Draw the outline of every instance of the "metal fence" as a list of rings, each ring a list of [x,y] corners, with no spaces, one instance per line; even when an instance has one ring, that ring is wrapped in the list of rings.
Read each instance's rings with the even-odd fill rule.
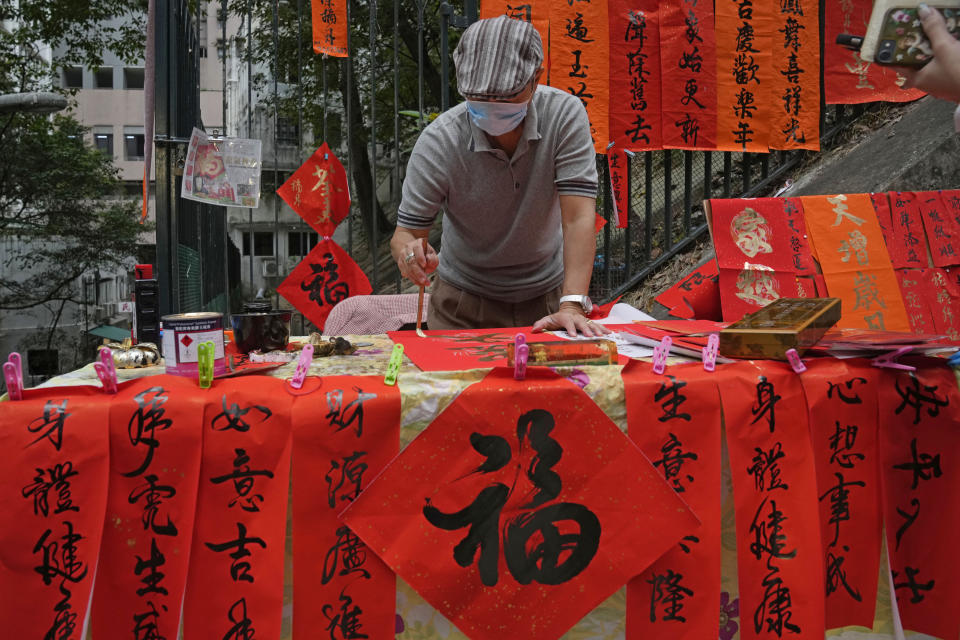
[[[242,123],[231,135],[266,137],[262,191],[273,207],[274,241],[279,253],[281,203],[272,193],[322,141],[328,141],[345,163],[354,197],[353,211],[342,225],[341,244],[367,272],[376,293],[392,293],[406,290],[388,248],[407,157],[417,133],[435,113],[450,107],[455,91],[450,52],[461,30],[477,19],[477,0],[465,0],[457,6],[437,0],[352,0],[349,4],[351,30],[350,59],[315,57],[311,51],[309,0],[217,0],[221,14],[225,95],[228,57],[241,55],[230,63],[246,65],[246,129],[239,114],[229,114],[224,98],[224,119]],[[238,309],[239,298],[252,292],[255,276],[251,257],[249,273],[239,273],[225,213],[218,207],[201,206],[178,198],[184,146],[193,125],[201,127],[197,97],[198,5],[192,0],[158,0],[156,160],[159,275],[171,285],[162,288],[161,312]],[[710,197],[749,197],[767,193],[810,152],[737,153],[668,150],[636,153],[627,163],[629,209],[626,228],[615,227],[606,157],[597,156],[601,188],[597,211],[609,222],[598,235],[591,297],[604,302],[631,289],[668,260],[702,240],[707,230],[701,202]],[[864,109],[821,108],[821,140],[824,146]],[[295,122],[296,149],[282,158],[278,151],[289,131],[280,130],[279,121]],[[273,124],[258,131],[251,118],[259,101],[268,106],[264,111]],[[443,242],[436,229],[431,241]],[[229,15],[235,28],[228,34]]]

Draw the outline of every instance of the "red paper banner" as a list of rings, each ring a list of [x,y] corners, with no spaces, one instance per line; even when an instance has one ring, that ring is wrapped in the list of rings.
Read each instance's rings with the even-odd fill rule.
[[[144,378],[122,385],[110,407],[110,472],[107,508],[109,524],[103,534],[92,613],[92,634],[98,638],[176,638],[180,628],[180,619],[193,534],[201,453],[202,418],[207,395],[192,379],[163,375]]]
[[[669,367],[666,375],[654,375],[649,364],[632,361],[623,371],[629,435],[679,495],[694,510],[701,522],[700,527],[684,538],[643,573],[627,584],[626,640],[657,638],[676,640],[700,640],[718,637],[719,625],[716,604],[721,585],[720,505],[720,426],[719,397],[714,374],[705,371],[699,363]]]
[[[26,390],[21,401],[0,402],[0,507],[7,523],[0,530],[0,625],[6,638],[49,638],[62,640],[82,638],[104,523],[109,466],[108,415],[109,399],[93,387]]]
[[[734,2],[720,2],[716,4],[717,96],[717,148],[721,150],[763,152],[768,152],[774,109],[774,96],[772,47],[773,3],[755,3],[751,0],[738,0]]]
[[[346,171],[325,141],[277,191],[287,204],[322,237],[332,236],[339,223],[348,215],[351,202]]]
[[[649,150],[662,148],[661,119],[661,71],[658,2],[654,0],[609,0],[608,7],[610,42],[610,139],[615,142],[615,150]]]
[[[888,369],[881,380],[880,405],[880,446],[886,538],[899,614],[904,628],[942,638],[957,638],[960,631],[960,557],[955,552],[955,533],[960,527],[960,482],[955,481],[960,465],[960,451],[960,405],[954,373],[946,366],[934,366],[929,361],[913,373],[895,373]]]
[[[351,296],[371,294],[372,288],[368,279],[357,263],[331,239],[323,238],[317,244],[277,288],[277,292],[301,312],[321,331],[330,312],[337,303]]]
[[[952,340],[960,340],[960,295],[955,284],[942,269],[933,268],[923,270],[926,286],[923,294],[932,308],[933,324],[937,333],[945,334]]]
[[[610,140],[609,127],[609,82],[610,60],[607,2],[569,2],[565,0],[550,0],[550,50],[549,65],[551,85],[572,94],[580,99],[586,108],[596,153],[605,153]]]
[[[897,263],[894,257],[894,249],[895,245],[893,232],[892,221],[888,192],[870,193],[871,202],[876,213],[878,223],[880,226],[892,263],[895,268]]]
[[[960,256],[958,252],[960,248],[960,222],[948,207],[942,196],[941,192],[929,191],[915,194],[922,218],[934,265],[938,267],[945,267],[960,264]]]
[[[742,640],[780,638],[788,635],[793,638],[822,640],[825,626],[824,595],[817,492],[814,458],[806,419],[807,408],[799,377],[784,363],[766,362],[761,367],[748,361],[718,367],[721,396],[735,501]]]
[[[454,371],[501,366],[506,366],[507,352],[507,345],[513,343],[517,333],[523,334],[528,342],[548,342],[564,340],[550,333],[532,333],[530,327],[524,328],[462,330],[453,332],[440,330],[424,331],[427,338],[421,338],[413,331],[400,331],[388,332],[388,336],[396,343],[404,344],[404,353],[418,367],[423,371]]]
[[[829,2],[825,3],[824,48],[823,68],[826,104],[852,104],[877,101],[900,102],[915,100],[923,96],[923,92],[914,89],[904,90],[899,88],[905,79],[891,68],[863,61],[858,53],[836,44],[836,38],[838,34],[865,35],[873,4],[872,0],[845,0],[841,2]]]
[[[250,638],[256,630],[257,637],[275,638],[280,636],[284,589],[284,551],[291,448],[290,416],[293,397],[285,392],[283,380],[249,376],[216,383],[207,393],[208,402],[203,415],[203,444],[197,514],[184,607],[183,634],[185,638]]]
[[[393,572],[337,517],[337,513],[360,493],[397,453],[399,448],[400,394],[396,387],[384,385],[382,377],[343,376],[322,378],[322,388],[296,400],[293,409],[293,573],[294,587],[293,638],[311,640],[327,632],[334,638],[362,637],[389,638],[395,633],[396,581]]]
[[[784,200],[777,198],[758,198],[754,199],[710,199],[714,243],[720,268],[744,269],[748,263],[750,268],[791,273],[798,272],[797,263],[807,270],[811,266],[802,254],[802,245],[798,246],[799,258],[795,258],[791,240],[798,234],[790,226],[790,221],[799,218],[794,210],[788,217]],[[802,208],[795,199],[790,201],[790,209]]]
[[[796,198],[782,198],[783,211],[786,217],[789,234],[789,244],[793,269],[799,275],[813,276],[817,274],[817,268],[813,258],[811,245],[809,241],[805,222],[803,216],[802,202]]]
[[[661,97],[663,144],[665,148],[698,149],[715,149],[717,142],[717,98],[716,45],[713,8],[711,4],[694,0],[661,4],[659,10],[660,28],[662,93]]]
[[[802,295],[796,274],[788,272],[779,272],[755,269],[731,269],[721,268],[719,273],[723,320],[727,322],[737,321],[747,314],[755,312],[779,298],[809,297],[813,292],[805,290],[806,296]]]
[[[545,61],[544,66],[549,70],[549,60],[548,49],[549,39],[550,5],[548,0],[524,0],[524,2],[517,2],[513,0],[483,0],[480,4],[480,19],[492,18],[503,15],[532,24],[541,37]],[[545,73],[541,79],[541,84],[547,84],[549,74]]]
[[[669,309],[672,316],[680,318],[711,320],[716,321],[722,319],[718,268],[715,260],[709,260],[682,279],[677,284],[658,296],[655,300]]]
[[[925,273],[928,270],[916,269],[895,269],[900,286],[901,293],[908,316],[911,332],[919,334],[934,334],[936,330],[933,313],[934,311],[932,303],[936,296],[935,292],[931,291],[929,281]]]
[[[627,228],[630,207],[629,198],[631,190],[628,182],[630,178],[628,169],[629,159],[625,153],[614,148],[607,152],[608,167],[616,219],[618,228]],[[598,221],[596,229],[598,232],[606,222],[604,219],[602,224]]]
[[[807,371],[800,377],[807,400],[810,430],[816,467],[823,555],[822,563],[826,596],[826,625],[828,629],[854,625],[873,628],[879,568],[881,519],[877,434],[878,369],[863,360],[839,360],[823,358],[807,361]]]
[[[891,260],[895,268],[925,268],[929,265],[920,204],[916,194],[912,192],[889,192],[889,201],[891,205],[891,225],[894,245],[890,250]]]
[[[348,39],[347,0],[311,0],[313,47],[315,53],[341,57],[348,57]]]
[[[770,85],[770,98],[777,107],[772,110],[771,119],[770,149],[804,149],[819,150],[820,80],[819,4],[812,0],[786,0],[773,5],[771,25],[773,55],[771,59],[774,69]]]
[[[696,519],[650,463],[584,392],[550,371],[528,370],[525,381],[515,381],[511,369],[497,369],[466,389],[378,477],[342,515],[345,522],[430,604],[474,640],[503,639],[505,619],[510,621],[510,636],[532,640],[556,638],[699,525]]]

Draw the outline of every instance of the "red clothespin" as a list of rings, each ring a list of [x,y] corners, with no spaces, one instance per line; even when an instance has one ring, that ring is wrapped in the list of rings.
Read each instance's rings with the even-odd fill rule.
[[[883,354],[872,359],[871,364],[876,367],[895,369],[905,371],[914,371],[917,369],[914,366],[902,364],[898,362],[899,357],[907,354],[913,350],[913,346],[903,346],[894,351]]]
[[[311,366],[314,350],[313,344],[306,344],[303,348],[299,357],[295,372],[290,382],[290,386],[295,389],[301,389]]]
[[[808,369],[803,362],[795,349],[791,348],[786,351],[785,354],[788,362],[795,373],[799,374],[804,372]]]
[[[116,394],[118,389],[118,380],[115,365],[113,360],[112,351],[106,347],[102,347],[99,352],[99,357],[100,361],[94,364],[95,371],[106,393]]]
[[[8,361],[3,364],[3,374],[7,389],[8,395],[10,400],[21,400],[23,391],[22,362],[20,354],[16,352],[12,352],[8,357]]]
[[[672,339],[668,336],[664,336],[661,341],[660,344],[654,347],[653,358],[653,372],[659,375],[663,374],[666,368],[666,360],[670,353],[672,345]]]
[[[709,335],[707,346],[702,349],[702,360],[704,370],[711,372],[715,371],[716,362],[719,346],[719,335],[715,333]]]
[[[514,376],[515,380],[524,380],[527,366],[529,349],[524,334],[520,333],[515,335],[514,343],[515,347],[514,354]]]

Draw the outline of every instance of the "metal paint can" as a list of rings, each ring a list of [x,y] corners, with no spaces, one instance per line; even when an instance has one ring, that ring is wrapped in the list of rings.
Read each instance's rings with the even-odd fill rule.
[[[214,376],[227,373],[224,349],[223,314],[214,312],[195,312],[190,313],[166,315],[162,317],[163,336],[162,343],[163,354],[168,374],[192,377],[198,376],[198,347],[200,343],[209,341],[214,343]]]

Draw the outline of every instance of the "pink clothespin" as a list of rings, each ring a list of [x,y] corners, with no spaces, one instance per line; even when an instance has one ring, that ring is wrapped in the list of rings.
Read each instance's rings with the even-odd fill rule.
[[[702,349],[702,360],[704,370],[711,372],[715,371],[716,361],[719,345],[719,335],[715,333],[709,335],[707,346]]]
[[[799,374],[804,372],[808,369],[803,362],[795,349],[791,348],[786,351],[785,354],[788,362],[795,373]]]
[[[527,366],[529,349],[524,334],[520,333],[515,335],[514,343],[515,347],[514,352],[514,376],[515,380],[524,380]]]
[[[99,350],[99,357],[100,361],[94,364],[94,369],[103,386],[104,392],[114,394],[118,392],[118,380],[115,365],[113,360],[112,351],[108,348],[104,347]]]
[[[299,357],[295,372],[290,382],[290,386],[296,389],[301,389],[311,366],[314,350],[313,344],[306,344],[303,348]]]
[[[8,361],[3,364],[3,374],[7,389],[8,395],[10,400],[21,400],[23,391],[22,362],[19,352],[12,352],[8,357]]]
[[[917,369],[914,366],[902,364],[898,362],[899,357],[905,355],[913,350],[913,346],[903,346],[894,351],[883,354],[872,359],[871,364],[876,367],[896,369],[906,371],[914,371]]]
[[[653,373],[660,375],[664,373],[666,366],[666,360],[670,352],[672,345],[672,339],[668,336],[664,336],[661,341],[660,344],[654,347],[653,360]]]

